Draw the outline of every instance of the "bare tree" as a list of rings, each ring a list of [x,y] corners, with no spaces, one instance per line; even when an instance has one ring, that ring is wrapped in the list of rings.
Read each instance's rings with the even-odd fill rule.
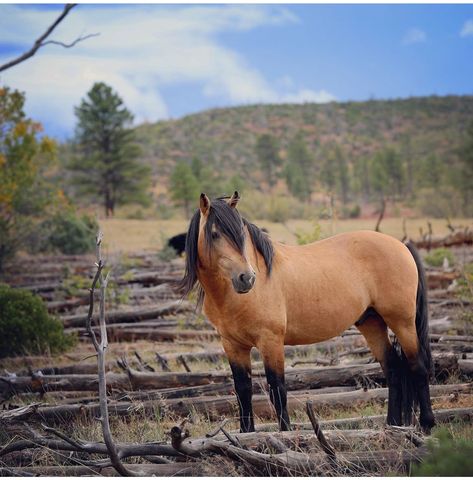
[[[80,36],[70,43],[68,44],[54,40],[47,40],[47,39],[57,27],[77,4],[66,4],[61,14],[34,43],[30,49],[18,57],[0,66],[0,72],[8,69],[34,56],[39,49],[49,44],[59,45],[65,48],[70,48],[74,46],[78,43],[89,38],[99,35],[98,33],[90,34],[84,36]]]
[[[88,314],[86,322],[86,329],[92,340],[97,356],[99,388],[100,418],[104,440],[112,465],[121,476],[135,476],[131,471],[124,466],[119,457],[116,446],[113,440],[109,423],[108,404],[106,389],[106,380],[105,357],[108,344],[105,316],[105,297],[109,274],[104,279],[103,272],[104,264],[101,253],[102,233],[99,231],[96,241],[96,255],[97,259],[96,266],[97,268],[90,291],[90,301]],[[99,342],[92,327],[92,319],[94,307],[94,295],[97,282],[100,282],[100,302],[99,315],[100,340]]]

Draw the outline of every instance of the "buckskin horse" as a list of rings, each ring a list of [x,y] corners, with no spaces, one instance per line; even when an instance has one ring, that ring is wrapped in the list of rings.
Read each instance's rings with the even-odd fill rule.
[[[360,231],[340,234],[304,246],[293,246],[272,241],[267,234],[241,216],[237,209],[239,195],[237,191],[230,197],[211,200],[203,193],[200,197],[200,205],[190,222],[186,242],[185,274],[178,287],[184,296],[197,287],[199,301],[206,315],[218,331],[232,371],[240,412],[240,431],[245,432],[254,431],[250,350],[254,347],[258,349],[263,361],[271,400],[275,408],[280,430],[288,430],[290,426],[284,377],[284,345],[314,344],[337,336],[354,324],[365,338],[374,356],[380,363],[386,377],[389,393],[387,423],[393,425],[411,424],[416,404],[420,407],[419,422],[424,431],[429,432],[435,422],[432,410],[429,389],[429,378],[432,362],[429,340],[425,275],[419,255],[413,245],[405,244],[390,236],[372,231]],[[395,334],[396,340],[393,344],[388,335],[388,328]]]

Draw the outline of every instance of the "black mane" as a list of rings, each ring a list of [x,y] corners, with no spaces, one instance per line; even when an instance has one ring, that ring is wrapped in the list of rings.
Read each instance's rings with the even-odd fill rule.
[[[268,276],[271,274],[274,252],[272,243],[267,234],[263,232],[255,225],[243,218],[236,209],[229,206],[227,202],[222,199],[216,199],[211,202],[207,220],[204,231],[206,247],[210,252],[213,243],[212,232],[213,224],[222,233],[238,252],[243,253],[245,241],[244,227],[247,227],[252,242],[257,251],[261,254],[264,260]],[[198,283],[197,271],[198,267],[198,243],[200,216],[200,210],[198,208],[190,221],[186,239],[186,258],[185,273],[177,288],[180,293],[184,296],[190,293]],[[204,295],[202,287],[198,284],[198,306],[202,303]]]

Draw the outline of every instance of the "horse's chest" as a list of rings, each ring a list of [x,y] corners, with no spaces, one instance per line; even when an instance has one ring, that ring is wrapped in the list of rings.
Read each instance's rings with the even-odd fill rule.
[[[253,321],[252,317],[242,312],[237,313],[217,308],[212,305],[204,305],[204,312],[209,320],[215,327],[221,337],[226,339],[243,345],[254,346],[258,337],[258,323]]]

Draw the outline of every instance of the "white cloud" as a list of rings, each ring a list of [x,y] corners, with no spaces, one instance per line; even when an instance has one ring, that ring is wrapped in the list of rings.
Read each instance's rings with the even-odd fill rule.
[[[419,43],[423,43],[427,41],[427,34],[422,30],[418,28],[410,28],[405,34],[402,41],[403,45],[409,45]]]
[[[269,82],[257,69],[248,64],[240,54],[222,45],[218,37],[223,32],[242,32],[268,25],[281,25],[298,22],[297,18],[286,8],[250,5],[223,6],[184,6],[174,7],[141,5],[134,7],[97,7],[92,9],[80,4],[60,25],[52,38],[68,43],[81,34],[100,32],[100,36],[89,39],[68,50],[52,45],[41,49],[35,57],[3,73],[0,81],[26,91],[28,113],[39,120],[55,118],[58,124],[71,131],[74,124],[73,108],[96,81],[104,81],[118,91],[127,105],[135,114],[136,122],[161,119],[169,116],[168,108],[161,92],[163,87],[180,84],[191,84],[200,86],[204,95],[226,103],[329,101],[335,97],[323,90],[318,92],[307,89],[283,93]],[[0,5],[0,37],[3,43],[17,44],[26,50],[56,16],[57,12],[39,10],[33,6],[28,8],[11,5]],[[0,57],[0,64],[10,59],[4,55]]]
[[[325,90],[315,91],[308,89],[301,89],[294,93],[290,93],[282,96],[282,101],[288,103],[307,103],[311,102],[316,103],[327,103],[336,100],[336,97]]]
[[[463,37],[473,36],[473,19],[468,19],[464,24],[461,31],[460,32],[460,36]]]

